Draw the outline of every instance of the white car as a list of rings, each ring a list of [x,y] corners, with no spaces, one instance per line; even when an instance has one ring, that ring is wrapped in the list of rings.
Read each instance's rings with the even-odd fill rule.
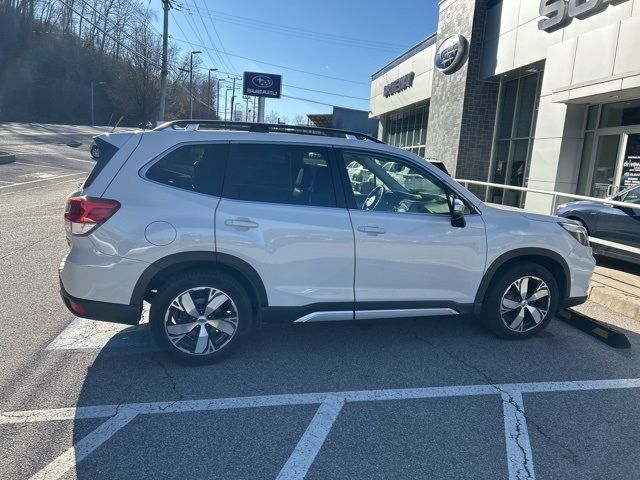
[[[475,314],[498,335],[509,338],[526,338],[544,329],[559,308],[584,302],[595,263],[583,228],[570,220],[489,206],[424,159],[357,133],[280,125],[180,121],[165,124],[152,131],[100,135],[96,140],[102,154],[80,190],[69,196],[65,216],[70,251],[60,265],[61,294],[69,310],[79,317],[133,324],[139,323],[143,301],[149,302],[151,331],[158,342],[179,358],[198,363],[214,361],[232,349],[246,332],[261,322],[307,322]],[[410,190],[389,173],[390,169],[414,179]],[[364,184],[353,178],[353,172],[368,179]]]

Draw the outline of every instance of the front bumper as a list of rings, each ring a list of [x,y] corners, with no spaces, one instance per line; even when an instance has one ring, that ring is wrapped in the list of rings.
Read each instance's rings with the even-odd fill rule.
[[[81,299],[68,295],[60,281],[60,292],[63,302],[70,312],[79,317],[96,320],[133,325],[138,325],[142,314],[142,305],[137,305],[119,304]]]
[[[575,306],[582,304],[586,302],[588,298],[588,296],[581,296],[579,297],[570,297],[566,298],[563,304],[563,308],[567,308]]]

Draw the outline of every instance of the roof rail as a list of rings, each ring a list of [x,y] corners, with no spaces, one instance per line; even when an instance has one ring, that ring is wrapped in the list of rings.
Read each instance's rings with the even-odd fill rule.
[[[268,133],[286,133],[312,135],[345,138],[354,138],[360,140],[367,140],[379,143],[385,143],[380,140],[372,136],[363,133],[347,130],[300,125],[269,124],[265,123],[239,122],[212,120],[176,120],[164,123],[153,129],[153,131],[160,131],[168,129],[194,131],[201,130],[229,130],[253,132]]]

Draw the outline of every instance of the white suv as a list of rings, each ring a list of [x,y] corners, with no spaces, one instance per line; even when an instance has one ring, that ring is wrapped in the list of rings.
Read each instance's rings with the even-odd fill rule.
[[[585,230],[573,221],[486,204],[422,158],[354,132],[292,126],[195,121],[163,124],[154,131],[101,135],[95,139],[100,153],[95,168],[78,191],[69,198],[65,213],[67,236],[71,250],[60,265],[61,293],[68,308],[79,317],[133,324],[139,323],[143,301],[150,302],[150,325],[156,341],[180,358],[200,363],[213,361],[231,349],[246,332],[260,322],[305,322],[476,314],[500,337],[527,338],[544,328],[559,308],[585,302],[594,263]]]

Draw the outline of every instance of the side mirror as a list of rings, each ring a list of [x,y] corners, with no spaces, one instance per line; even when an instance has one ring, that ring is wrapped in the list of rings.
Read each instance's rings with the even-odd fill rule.
[[[457,227],[466,227],[465,212],[465,204],[461,200],[457,198],[453,198],[452,202],[451,221],[452,226]]]

